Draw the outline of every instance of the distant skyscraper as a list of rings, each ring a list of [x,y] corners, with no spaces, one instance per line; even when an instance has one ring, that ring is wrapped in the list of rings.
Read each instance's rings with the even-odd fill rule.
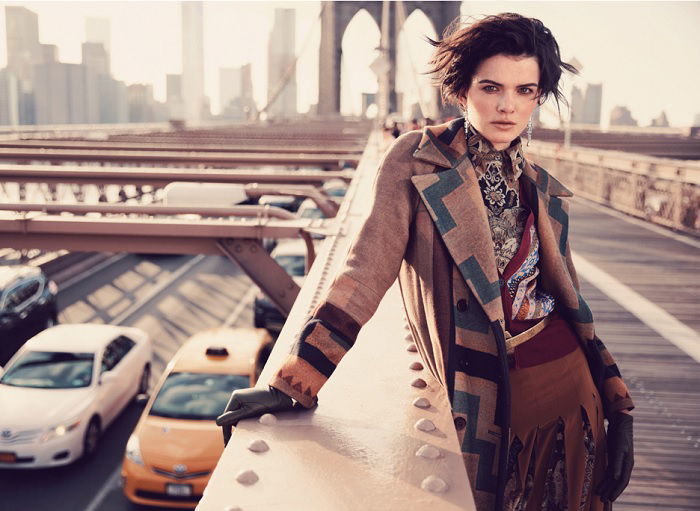
[[[594,84],[588,83],[586,90],[583,104],[582,121],[584,124],[600,125],[601,110],[602,104],[602,84]]]
[[[17,79],[17,108],[20,124],[33,124],[35,120],[33,90],[35,66],[41,62],[41,48],[38,36],[38,18],[35,13],[23,7],[5,6],[6,28],[7,60],[7,67]]]
[[[110,53],[111,45],[111,32],[109,19],[103,18],[87,18],[85,26],[86,30],[86,42],[91,43],[101,43],[108,54]]]
[[[627,107],[623,106],[615,106],[612,110],[610,116],[610,126],[637,126],[638,124],[636,120],[632,116],[630,111]]]
[[[184,111],[182,95],[182,75],[178,74],[166,74],[166,107],[167,105],[169,119],[182,120],[184,115]]]
[[[38,16],[33,12],[23,7],[5,6],[7,53],[7,66],[17,77],[22,85],[30,88],[33,76],[33,67],[41,61],[41,50],[38,35]]]
[[[220,76],[220,108],[222,111],[235,99],[241,98],[242,94],[242,72],[241,68],[221,68],[219,72]]]
[[[572,89],[571,106],[570,104],[571,114],[571,120],[572,124],[579,124],[583,122],[584,98],[583,94],[580,88],[576,86],[573,86]]]
[[[109,55],[102,42],[84,42],[82,45],[82,63],[96,75],[110,75],[110,60]]]
[[[186,1],[181,3],[182,23],[182,96],[184,104],[184,120],[199,120],[203,117],[204,103],[204,65],[203,42],[203,3]]]
[[[270,35],[268,51],[268,100],[269,106],[267,112],[270,117],[290,117],[297,115],[297,98],[296,73],[293,67],[295,62],[295,9],[275,9],[275,21]]]
[[[54,61],[44,63],[36,66],[35,71],[36,77],[34,93],[36,119],[36,124],[45,125],[70,123],[69,100],[69,88],[68,65]]]
[[[19,94],[17,77],[8,69],[2,69],[0,72],[0,125],[15,125],[19,124]]]

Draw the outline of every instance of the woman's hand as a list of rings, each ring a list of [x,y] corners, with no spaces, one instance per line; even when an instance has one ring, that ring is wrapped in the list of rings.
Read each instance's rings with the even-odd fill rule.
[[[227,444],[232,434],[232,427],[242,419],[261,416],[266,413],[291,410],[294,406],[292,398],[272,386],[268,390],[263,389],[251,388],[235,390],[232,394],[226,407],[223,414],[216,419],[216,424],[222,427],[224,440],[224,444]]]
[[[608,463],[604,477],[596,490],[603,501],[614,502],[628,485],[634,463],[633,454],[633,417],[629,413],[617,412],[610,418],[607,432],[608,454]]]

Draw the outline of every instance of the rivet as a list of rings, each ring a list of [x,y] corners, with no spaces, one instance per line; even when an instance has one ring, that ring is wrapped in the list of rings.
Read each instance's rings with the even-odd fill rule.
[[[411,342],[413,341],[413,337],[410,333],[405,336],[405,340]]]
[[[423,365],[419,362],[415,361],[417,362],[413,362],[409,367],[413,370],[421,370],[423,369]]]
[[[413,342],[406,347],[406,351],[411,352],[417,352],[417,348],[415,344]]]
[[[228,506],[224,508],[223,507],[223,511],[242,511],[242,509],[240,507],[236,506]]]
[[[419,397],[414,400],[413,403],[414,406],[419,408],[423,408],[425,409],[431,407],[430,403],[428,399],[423,397]]]
[[[424,418],[420,418],[416,423],[414,427],[418,430],[426,432],[430,432],[435,430],[436,428],[434,424],[431,420]]]
[[[440,493],[445,492],[448,488],[447,483],[442,479],[432,475],[430,475],[422,481],[421,486],[422,489],[435,493]]]
[[[275,425],[278,421],[277,417],[275,415],[268,413],[262,415],[259,419],[258,423],[265,425]]]
[[[265,452],[269,450],[269,446],[263,439],[258,439],[253,441],[248,445],[248,449],[253,452],[260,453]]]
[[[236,481],[244,485],[251,485],[257,482],[259,478],[256,473],[252,470],[245,470],[238,473],[236,477]]]
[[[426,444],[417,449],[416,456],[417,456],[429,459],[436,459],[441,457],[441,451],[437,447],[430,445]]]
[[[415,378],[411,383],[412,386],[418,388],[423,388],[427,387],[427,383],[423,379],[419,378]]]

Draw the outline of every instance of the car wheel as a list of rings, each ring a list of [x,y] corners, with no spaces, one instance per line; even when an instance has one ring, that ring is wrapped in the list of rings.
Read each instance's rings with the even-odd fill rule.
[[[85,432],[83,443],[83,458],[89,458],[93,456],[97,449],[101,433],[100,423],[97,417],[93,417],[90,422]]]
[[[144,368],[140,378],[139,385],[137,391],[137,395],[142,394],[147,394],[149,389],[150,381],[150,366],[146,365]]]

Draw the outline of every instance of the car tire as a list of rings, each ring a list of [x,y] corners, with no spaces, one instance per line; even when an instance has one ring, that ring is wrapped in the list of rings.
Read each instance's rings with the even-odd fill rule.
[[[260,314],[255,314],[254,317],[254,327],[257,328],[265,328],[265,326],[266,322],[264,317]]]
[[[83,442],[83,458],[88,459],[92,457],[97,450],[101,433],[100,421],[97,417],[93,417],[90,421],[85,432]]]
[[[150,365],[146,365],[144,368],[140,378],[139,383],[136,394],[137,397],[140,394],[147,394],[149,389],[150,383],[150,377],[151,373],[150,369]]]

